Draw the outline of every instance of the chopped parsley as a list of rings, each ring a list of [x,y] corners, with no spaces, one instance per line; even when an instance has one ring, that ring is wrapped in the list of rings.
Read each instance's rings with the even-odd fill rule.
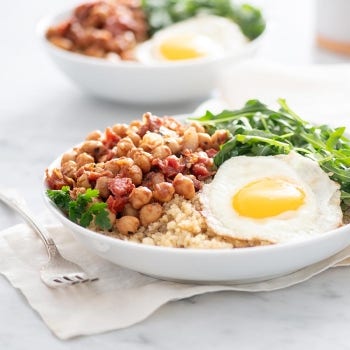
[[[93,202],[93,199],[99,197],[99,191],[95,189],[87,189],[85,193],[79,194],[75,200],[72,199],[70,195],[70,190],[69,186],[64,186],[59,190],[52,190],[48,189],[47,192],[48,197],[67,215],[70,220],[84,227],[88,227],[92,223],[102,230],[107,230],[111,228],[111,223],[109,219],[109,214],[107,210],[107,204],[103,202]]]

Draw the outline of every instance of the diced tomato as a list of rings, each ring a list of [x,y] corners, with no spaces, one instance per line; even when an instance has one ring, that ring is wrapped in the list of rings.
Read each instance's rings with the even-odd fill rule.
[[[195,188],[195,191],[199,191],[202,187],[202,182],[195,177],[194,175],[190,175],[190,176]]]
[[[110,195],[107,200],[106,202],[109,210],[113,213],[116,214],[122,211],[127,203],[128,201],[128,197],[115,197],[111,195]]]
[[[209,171],[205,165],[200,163],[196,163],[198,164],[194,164],[191,169],[191,173],[199,180],[204,180],[210,177],[213,173],[212,171]]]
[[[135,187],[130,178],[123,178],[118,176],[109,181],[108,187],[112,194],[108,198],[106,202],[109,208],[113,213],[117,213],[121,212],[124,208],[125,204],[128,203],[130,194]]]
[[[46,168],[46,180],[47,184],[50,189],[59,190],[64,186],[68,185],[64,179],[64,178],[60,169],[55,168],[53,169],[52,170],[50,174]]]
[[[211,148],[205,151],[210,159],[211,158],[212,158],[217,154],[218,150],[213,149],[215,148]]]
[[[107,127],[105,131],[105,133],[103,143],[109,150],[119,142],[121,138],[109,127]]]
[[[158,159],[154,160],[153,165],[158,166],[164,175],[165,177],[170,179],[174,177],[179,173],[183,173],[185,169],[185,165],[183,161],[183,159],[179,158],[174,155],[172,155],[162,160]]]
[[[148,128],[148,130],[154,132],[159,131],[160,127],[164,124],[163,123],[162,119],[149,113],[148,113],[144,115],[144,119],[146,120],[146,124]]]
[[[112,194],[117,197],[128,196],[132,191],[135,187],[135,186],[130,178],[127,178],[119,177],[118,176],[116,177],[110,181],[108,187]]]

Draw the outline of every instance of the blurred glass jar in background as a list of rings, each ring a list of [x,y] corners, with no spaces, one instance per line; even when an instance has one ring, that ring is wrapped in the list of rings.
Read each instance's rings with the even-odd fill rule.
[[[343,54],[350,55],[350,0],[317,0],[316,5],[316,38],[318,46],[334,52]]]

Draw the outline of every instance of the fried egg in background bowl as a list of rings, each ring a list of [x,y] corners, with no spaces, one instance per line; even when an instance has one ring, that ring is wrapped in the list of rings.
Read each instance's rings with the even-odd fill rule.
[[[145,64],[157,64],[162,62],[179,61],[184,60],[217,58],[242,49],[248,43],[248,39],[244,36],[237,24],[227,18],[211,15],[200,15],[195,17],[169,26],[164,29],[157,32],[150,40],[138,45],[135,52],[136,60]]]
[[[314,236],[337,228],[342,225],[342,211],[340,205],[340,186],[329,178],[316,162],[294,152],[287,155],[253,157],[243,156],[234,157],[226,161],[221,165],[212,182],[205,185],[199,197],[203,207],[203,213],[209,227],[217,234],[240,239],[265,241],[269,243],[281,243],[299,240]]]

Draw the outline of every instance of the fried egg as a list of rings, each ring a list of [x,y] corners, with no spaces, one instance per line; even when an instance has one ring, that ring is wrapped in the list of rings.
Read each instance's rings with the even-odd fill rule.
[[[247,40],[240,30],[237,24],[226,18],[210,15],[201,15],[172,25],[156,33],[153,38],[139,45],[136,49],[135,55],[137,60],[145,64],[161,62],[196,59],[208,57],[219,57],[232,50],[236,50],[246,44]]]
[[[218,234],[244,240],[259,240],[277,243],[298,240],[313,236],[336,228],[342,225],[342,213],[340,205],[340,194],[339,185],[330,179],[328,175],[321,169],[317,162],[293,152],[287,155],[253,157],[243,156],[234,157],[224,162],[218,170],[212,182],[204,186],[200,196],[203,214],[209,227]]]

